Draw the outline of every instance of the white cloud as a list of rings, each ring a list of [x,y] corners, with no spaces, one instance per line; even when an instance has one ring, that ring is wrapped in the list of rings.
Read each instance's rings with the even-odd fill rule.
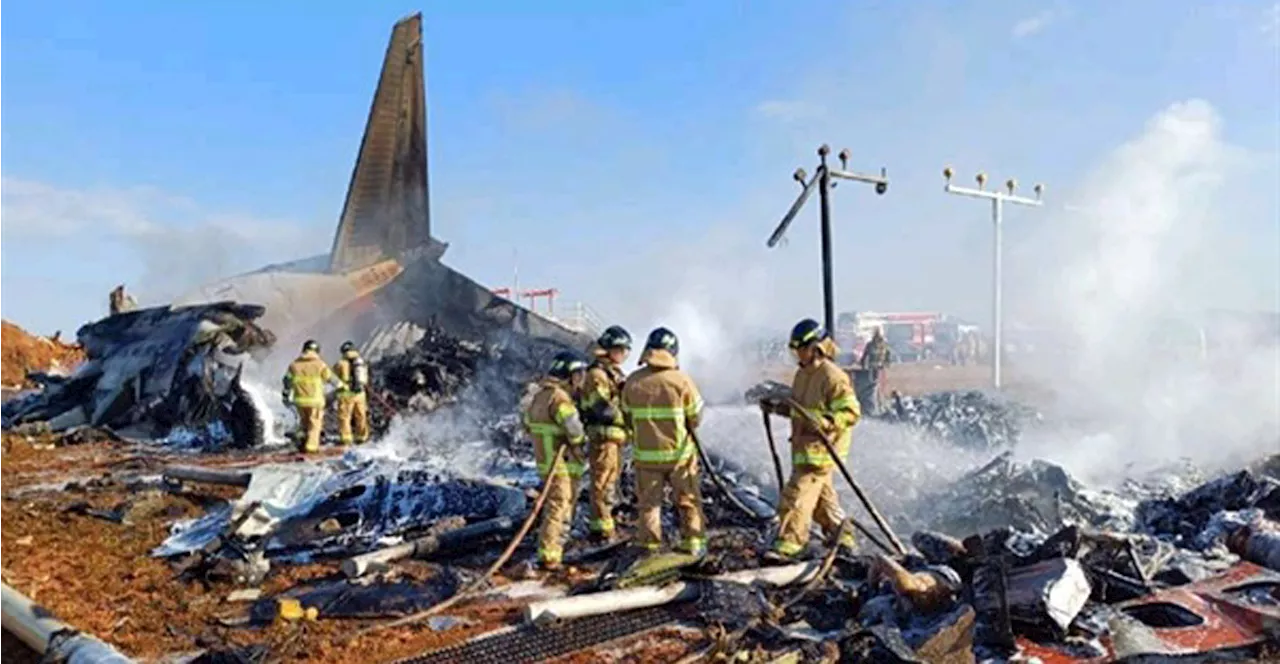
[[[260,219],[249,215],[211,211],[190,199],[150,186],[71,188],[22,178],[4,177],[0,181],[0,219],[7,248],[35,252],[51,252],[71,247],[92,247],[92,253],[103,255],[102,265],[113,265],[114,275],[136,273],[148,301],[162,301],[194,285],[272,262],[304,257],[326,249],[331,236],[290,221]]]
[[[1264,11],[1263,17],[1258,30],[1266,37],[1269,37],[1280,48],[1280,2],[1277,2]]]
[[[152,186],[67,188],[43,182],[4,176],[0,181],[0,210],[4,224],[4,233],[13,237],[53,239],[87,235],[127,238],[137,238],[187,234],[203,229],[225,233],[248,242],[277,242],[297,239],[304,233],[297,223],[258,219],[249,216],[208,211],[189,198],[166,192]]]
[[[820,104],[803,100],[767,100],[755,106],[755,112],[765,118],[786,123],[798,122],[820,118],[826,115],[826,108]]]
[[[1030,37],[1042,31],[1061,17],[1057,11],[1050,9],[1046,9],[1032,16],[1020,20],[1014,24],[1011,31],[1012,37],[1016,39],[1022,39]]]

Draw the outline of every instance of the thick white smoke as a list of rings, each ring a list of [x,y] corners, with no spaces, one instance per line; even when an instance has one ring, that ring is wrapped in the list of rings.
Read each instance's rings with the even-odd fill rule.
[[[1267,451],[1275,452],[1280,441],[1280,393],[1277,389],[1277,339],[1263,328],[1238,334],[1228,316],[1213,313],[1215,308],[1230,309],[1239,299],[1229,290],[1244,267],[1231,261],[1218,239],[1250,210],[1231,198],[1226,186],[1244,168],[1238,152],[1222,140],[1222,121],[1208,102],[1193,100],[1176,103],[1155,116],[1139,136],[1115,150],[1088,176],[1073,197],[1078,206],[1052,215],[1033,251],[1036,271],[1021,312],[1050,330],[1064,352],[1030,359],[1020,367],[1053,386],[1056,395],[1055,418],[1070,418],[1078,427],[1075,434],[1053,436],[1034,452],[1066,463],[1076,472],[1097,479],[1187,456],[1206,466],[1225,467]],[[1257,285],[1269,276],[1256,274]]]
[[[761,379],[761,368],[756,357],[759,341],[784,339],[795,317],[812,314],[805,305],[821,303],[813,292],[798,298],[794,267],[786,261],[787,256],[765,249],[762,235],[751,234],[740,229],[717,228],[697,242],[674,249],[663,249],[645,261],[644,295],[628,300],[625,323],[631,330],[639,349],[650,331],[661,325],[675,331],[680,341],[680,365],[694,377],[705,398],[713,403],[739,400],[744,390]]]
[[[1075,190],[1058,199],[1075,201],[1070,210],[1048,207],[1042,227],[1009,262],[1010,319],[1027,320],[1051,331],[1054,342],[1033,357],[1012,356],[1011,372],[1051,387],[1047,429],[1024,440],[1022,455],[1058,461],[1086,481],[1114,480],[1188,457],[1204,469],[1238,467],[1245,460],[1280,448],[1280,395],[1275,338],[1238,336],[1226,319],[1208,313],[1216,307],[1237,308],[1243,299],[1230,289],[1251,281],[1218,240],[1246,214],[1266,214],[1240,203],[1229,184],[1246,166],[1240,152],[1223,141],[1221,120],[1209,103],[1193,100],[1172,105],[1152,118],[1136,137],[1103,156]],[[639,336],[661,323],[681,336],[683,364],[707,394],[733,396],[761,377],[757,360],[742,347],[768,335],[779,339],[798,316],[814,315],[815,291],[801,291],[790,265],[750,244],[723,241],[701,248],[699,261],[666,261],[649,284],[672,296],[660,302],[637,301],[647,323],[632,330]],[[852,463],[855,473],[890,512],[987,458],[953,449],[900,428],[866,422],[857,428]],[[744,464],[766,487],[773,484],[758,410],[725,408],[710,412],[701,433],[708,449]],[[786,466],[786,425],[779,420],[776,432]]]

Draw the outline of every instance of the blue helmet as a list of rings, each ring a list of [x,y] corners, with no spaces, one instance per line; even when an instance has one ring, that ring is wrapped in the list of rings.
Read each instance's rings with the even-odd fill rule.
[[[789,340],[789,347],[792,349],[798,349],[813,343],[820,342],[830,337],[828,331],[816,321],[812,319],[804,319],[795,325],[791,332]]]
[[[625,348],[629,349],[632,345],[632,337],[625,329],[620,326],[615,325],[605,329],[598,339],[597,344],[604,349]]]
[[[583,371],[587,369],[588,364],[574,353],[568,351],[564,351],[556,354],[552,361],[547,373],[551,377],[563,380],[568,380],[574,372]]]
[[[678,356],[679,350],[679,342],[675,333],[664,327],[658,327],[649,334],[645,347],[646,350],[665,350],[669,352],[674,356]]]

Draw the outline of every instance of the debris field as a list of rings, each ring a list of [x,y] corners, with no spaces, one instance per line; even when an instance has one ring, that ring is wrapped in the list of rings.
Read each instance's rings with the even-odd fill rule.
[[[1259,657],[1275,652],[1280,611],[1280,482],[1276,460],[1220,477],[1149,478],[1112,489],[1087,488],[1054,463],[1017,458],[1018,438],[1042,419],[1031,409],[970,391],[897,398],[874,419],[991,458],[949,484],[890,514],[883,529],[847,494],[844,502],[860,531],[857,553],[831,550],[817,536],[795,564],[761,567],[776,521],[771,477],[757,477],[730,459],[709,454],[702,481],[711,552],[704,560],[671,553],[644,556],[622,542],[598,543],[586,538],[585,495],[579,503],[563,571],[548,576],[529,569],[533,538],[523,538],[506,561],[500,556],[533,507],[539,486],[528,444],[515,434],[515,406],[557,344],[468,341],[428,328],[419,339],[371,363],[380,440],[352,450],[329,444],[307,458],[265,438],[246,445],[189,445],[169,434],[136,438],[109,425],[82,424],[59,433],[6,419],[3,454],[3,581],[65,622],[136,659],[194,661],[491,661],[496,652],[513,661],[718,661],[737,652],[762,661],[1009,661],[1030,657],[1056,662],[1212,656]],[[626,533],[635,517],[629,468],[624,470],[618,520]],[[773,383],[752,390],[747,401],[786,390]],[[216,348],[215,333],[194,347]],[[898,552],[888,528],[908,544]],[[90,361],[116,362],[108,350]],[[673,542],[675,523],[663,523]]]

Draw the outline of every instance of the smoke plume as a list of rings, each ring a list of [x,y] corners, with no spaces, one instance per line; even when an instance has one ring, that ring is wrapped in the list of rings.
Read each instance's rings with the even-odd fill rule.
[[[1055,416],[1071,420],[1073,434],[1059,433],[1046,439],[1040,454],[1069,464],[1076,472],[1100,478],[1186,456],[1206,466],[1224,467],[1278,448],[1280,425],[1275,322],[1256,312],[1244,325],[1233,314],[1221,313],[1243,300],[1233,289],[1236,273],[1248,268],[1222,259],[1230,255],[1217,239],[1251,211],[1232,196],[1228,183],[1243,176],[1248,161],[1222,138],[1222,120],[1208,102],[1193,100],[1176,103],[1153,117],[1140,135],[1113,151],[1086,177],[1072,198],[1078,204],[1051,216],[1028,254],[1036,266],[1019,313],[1052,338],[1058,351],[1013,361],[1014,371],[1024,370],[1056,391]]]

